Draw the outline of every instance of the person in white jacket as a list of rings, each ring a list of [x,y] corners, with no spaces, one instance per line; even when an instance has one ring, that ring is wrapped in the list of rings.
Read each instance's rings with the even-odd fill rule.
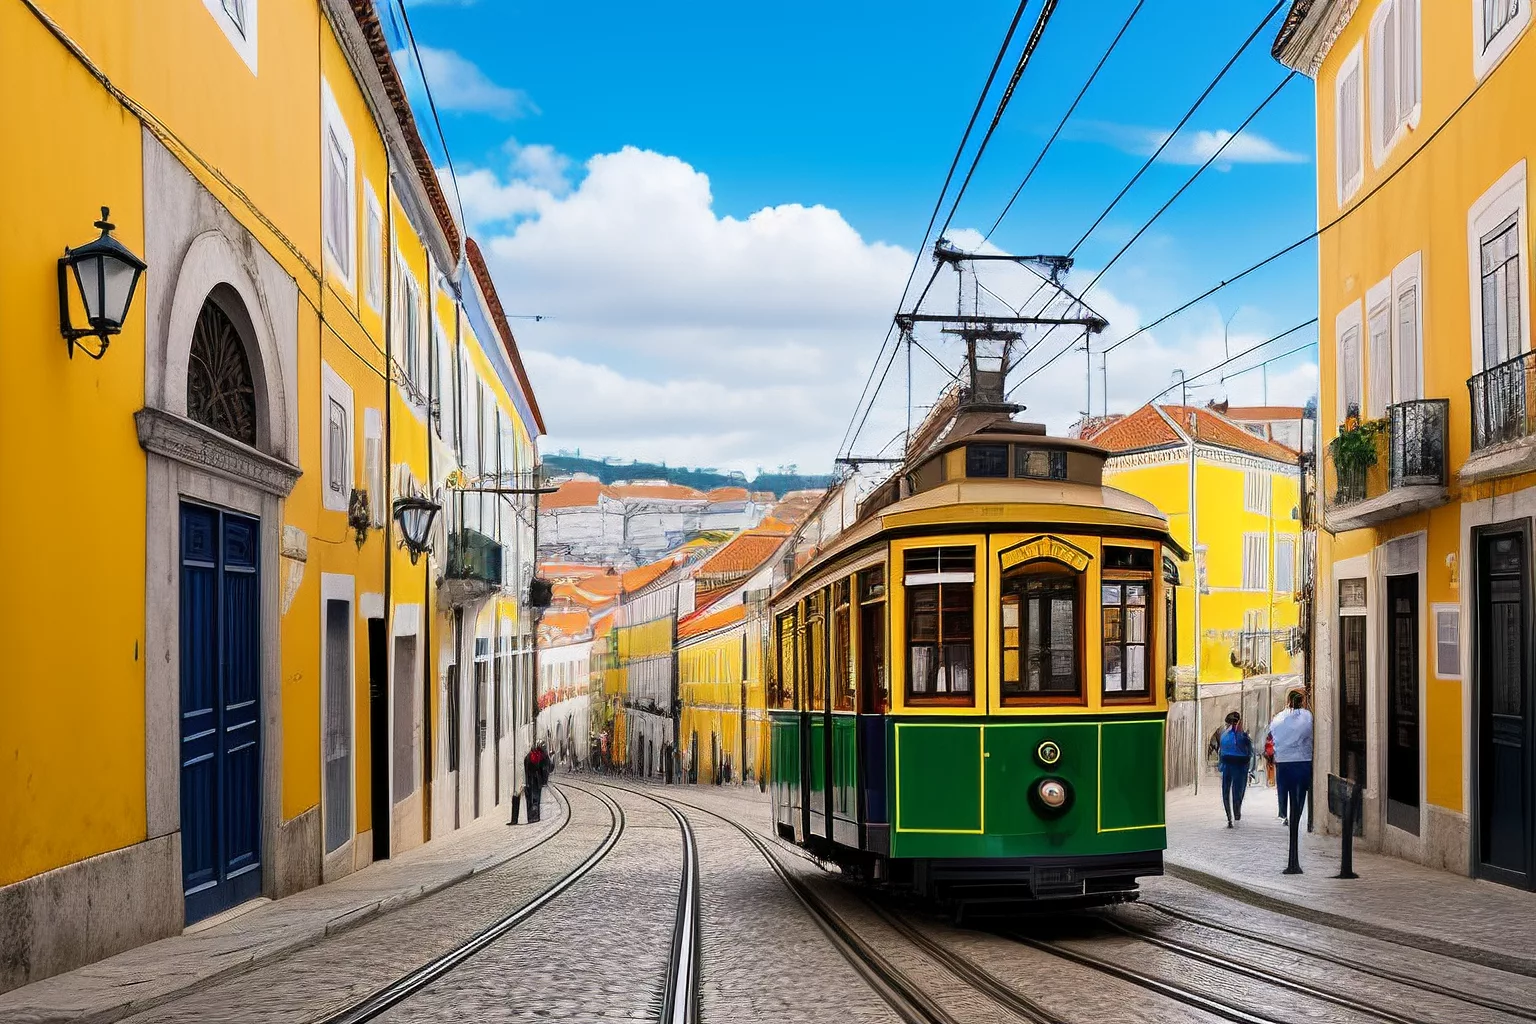
[[[1303,706],[1303,696],[1298,690],[1289,693],[1288,706],[1274,717],[1269,728],[1269,735],[1274,744],[1274,758],[1276,766],[1276,783],[1280,793],[1281,821],[1287,821],[1287,815],[1299,818],[1304,808],[1305,800],[1312,774],[1313,742],[1313,717]]]

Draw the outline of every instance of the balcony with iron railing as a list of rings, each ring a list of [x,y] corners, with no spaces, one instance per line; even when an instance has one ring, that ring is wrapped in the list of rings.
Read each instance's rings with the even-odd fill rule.
[[[1481,371],[1468,380],[1471,425],[1471,454],[1460,470],[1460,481],[1467,483],[1536,470],[1536,400],[1536,351],[1530,351]]]
[[[443,562],[441,583],[442,599],[449,605],[456,606],[486,597],[502,588],[505,581],[503,565],[505,552],[502,543],[475,526],[494,525],[494,520],[482,515],[483,507],[489,504],[481,494],[459,490],[451,493],[446,526],[446,557]]]
[[[1431,399],[1402,402],[1389,407],[1384,420],[1361,423],[1352,430],[1343,430],[1328,444],[1324,459],[1323,502],[1326,526],[1334,533],[1377,525],[1409,514],[1442,505],[1448,500],[1447,453],[1448,399]]]

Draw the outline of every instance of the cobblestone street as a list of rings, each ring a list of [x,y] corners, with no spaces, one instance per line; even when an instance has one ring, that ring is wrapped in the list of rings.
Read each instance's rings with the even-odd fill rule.
[[[1146,881],[1139,902],[1107,909],[1001,916],[971,915],[961,927],[939,909],[860,889],[770,834],[767,797],[736,787],[662,787],[580,773],[560,779],[548,804],[550,822],[513,829],[514,837],[543,832],[508,860],[416,901],[222,979],[196,983],[129,1017],[108,1008],[67,1011],[8,996],[0,1006],[0,1020],[266,1021],[683,1020],[664,994],[679,962],[695,956],[697,1012],[700,1020],[872,1024],[908,1019],[951,1022],[1293,1021],[1488,1022],[1536,1019],[1536,976],[1300,919],[1170,876]],[[698,864],[698,900],[680,899],[689,850],[676,811],[690,823]],[[119,985],[134,986],[132,971],[152,972],[153,960],[140,956],[134,968],[118,967]],[[697,945],[674,940],[685,920],[697,923]],[[506,845],[508,829],[499,823],[484,841]]]

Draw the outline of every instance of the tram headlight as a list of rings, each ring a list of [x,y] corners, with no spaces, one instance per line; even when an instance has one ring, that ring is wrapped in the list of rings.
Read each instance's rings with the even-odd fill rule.
[[[1068,795],[1066,788],[1060,781],[1053,779],[1046,779],[1039,784],[1038,791],[1041,802],[1053,809],[1060,809],[1065,805]]]
[[[1043,818],[1056,818],[1068,812],[1072,806],[1074,793],[1071,784],[1065,779],[1058,777],[1046,777],[1034,783],[1029,792],[1030,803],[1037,814]]]

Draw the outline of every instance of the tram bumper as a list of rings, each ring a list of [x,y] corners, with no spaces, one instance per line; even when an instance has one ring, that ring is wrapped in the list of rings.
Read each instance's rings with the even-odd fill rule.
[[[1110,901],[1134,898],[1140,877],[1164,874],[1162,850],[1062,858],[1036,857],[1023,858],[915,859],[912,863],[912,879],[915,892],[921,897],[975,903],[993,902],[1097,900]]]

